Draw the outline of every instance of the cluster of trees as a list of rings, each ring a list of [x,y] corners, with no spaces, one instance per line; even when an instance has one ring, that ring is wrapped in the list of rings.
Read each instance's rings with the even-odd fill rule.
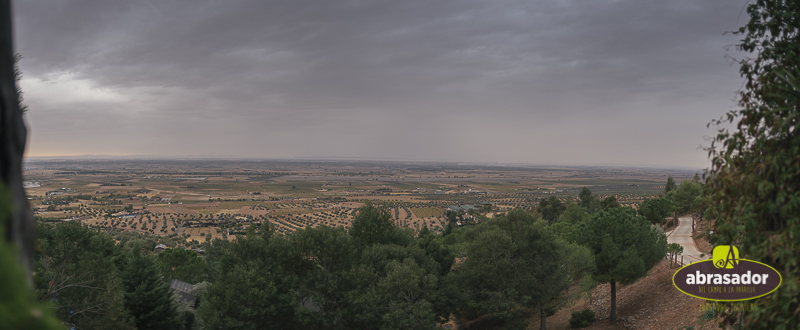
[[[562,210],[555,222],[545,218],[551,224],[548,229],[569,242],[582,245],[590,250],[595,259],[596,267],[592,273],[592,279],[597,283],[609,283],[611,288],[611,323],[616,321],[616,283],[628,284],[643,276],[660,260],[665,257],[667,246],[663,230],[656,226],[641,212],[628,207],[621,207],[614,196],[609,196],[601,200],[587,188],[583,188],[578,197],[578,201],[570,201]],[[560,204],[559,200],[551,197],[546,203],[547,207]],[[540,211],[545,217],[547,209],[542,209],[540,204]]]
[[[680,185],[676,185],[673,178],[669,175],[665,188],[664,193],[655,198],[645,199],[638,208],[638,214],[649,220],[652,224],[664,224],[666,218],[671,215],[676,216],[683,214],[698,212],[702,215],[702,209],[704,198],[704,185],[697,173],[694,178],[682,181]],[[537,211],[551,224],[558,222],[577,223],[600,210],[606,211],[621,206],[616,197],[612,195],[601,199],[585,187],[579,193],[577,201],[570,201],[563,203],[555,196],[540,200],[538,206]]]
[[[566,204],[561,202],[559,198],[555,196],[540,200],[537,209],[541,216],[551,224],[563,220],[561,219],[566,213],[570,223],[575,222],[576,217],[584,217],[601,210],[607,211],[609,209],[621,206],[616,197],[612,195],[602,199],[598,196],[593,194],[588,188],[584,187],[579,193],[577,202],[569,200]],[[578,211],[583,209],[583,213]]]
[[[247,234],[230,241],[218,239],[204,243],[205,259],[185,249],[169,249],[154,255],[150,244],[135,239],[116,242],[112,237],[74,223],[40,224],[35,257],[35,283],[39,300],[53,305],[56,316],[75,329],[119,328],[124,329],[296,329],[315,328],[338,329],[431,329],[455,315],[463,320],[482,317],[510,328],[528,326],[520,311],[537,311],[543,329],[547,317],[598,283],[629,283],[642,276],[666,253],[664,235],[629,208],[615,207],[590,214],[573,202],[553,225],[538,214],[519,209],[485,220],[473,227],[455,229],[444,235],[436,235],[424,227],[419,232],[395,226],[390,210],[367,203],[357,212],[350,229],[323,226],[301,229],[289,236],[280,235],[267,223],[249,228]],[[198,309],[182,307],[171,295],[167,284],[173,279],[206,285]]]
[[[177,312],[178,305],[174,302],[167,282],[175,278],[203,279],[205,271],[202,259],[194,252],[178,249],[155,256],[149,247],[143,248],[141,242],[124,239],[118,243],[109,235],[91,230],[75,222],[69,222],[56,225],[39,223],[34,259],[34,283],[38,299],[54,306],[55,315],[71,328],[80,329],[190,329],[191,324],[184,322],[185,317]]]
[[[701,181],[700,177],[696,174],[692,180],[686,179],[677,186],[671,176],[669,176],[665,188],[665,194],[656,198],[646,199],[638,208],[639,214],[645,217],[653,224],[663,224],[668,216],[671,215],[675,218],[679,215],[698,212],[702,218],[703,213],[704,191],[704,185]]]

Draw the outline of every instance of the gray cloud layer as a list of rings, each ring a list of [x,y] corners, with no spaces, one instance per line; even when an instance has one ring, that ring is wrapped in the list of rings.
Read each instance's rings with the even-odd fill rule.
[[[736,68],[725,59],[725,46],[736,43],[738,37],[722,34],[744,24],[747,18],[741,11],[746,1],[487,1],[443,0],[365,1],[25,1],[15,3],[17,46],[25,58],[21,63],[32,134],[29,155],[108,154],[219,154],[258,157],[363,157],[440,160],[586,164],[599,163],[706,166],[703,136],[714,134],[704,125],[734,106],[733,98],[741,83]]]

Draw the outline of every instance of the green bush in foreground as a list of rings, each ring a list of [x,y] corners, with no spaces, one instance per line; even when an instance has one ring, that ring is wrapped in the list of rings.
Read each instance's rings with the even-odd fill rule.
[[[569,321],[571,328],[581,328],[589,326],[593,322],[595,321],[595,313],[587,308],[581,311],[573,312]]]

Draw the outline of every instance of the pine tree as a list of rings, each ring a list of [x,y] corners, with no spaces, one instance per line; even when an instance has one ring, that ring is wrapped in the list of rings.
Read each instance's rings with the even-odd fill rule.
[[[629,284],[646,275],[649,270],[659,261],[665,257],[666,251],[666,237],[651,226],[645,218],[636,215],[636,211],[628,207],[617,207],[593,214],[589,222],[582,226],[579,241],[593,252],[597,267],[594,272],[593,279],[598,283],[610,283],[611,289],[611,300],[610,321],[614,325],[616,321],[616,283]]]
[[[671,175],[670,175],[667,180],[667,182],[665,186],[665,194],[670,192],[671,191],[676,189],[677,187],[677,186],[673,179]]]
[[[591,191],[586,187],[583,187],[580,193],[579,192],[580,205],[584,207],[585,208],[587,212],[591,213],[593,211],[591,207],[594,198]]]
[[[133,250],[130,254],[121,275],[122,283],[125,290],[124,299],[124,305],[130,312],[138,329],[174,329],[178,327],[176,308],[173,304],[169,287],[163,280],[152,257],[142,255],[138,246],[134,246]]]

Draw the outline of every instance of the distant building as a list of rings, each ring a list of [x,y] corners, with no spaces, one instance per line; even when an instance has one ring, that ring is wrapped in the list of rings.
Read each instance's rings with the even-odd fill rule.
[[[154,253],[159,253],[163,251],[167,248],[167,246],[163,244],[158,244],[154,249]]]
[[[195,286],[191,284],[177,279],[174,279],[169,287],[175,292],[178,299],[181,303],[183,303],[192,308],[196,308],[198,298],[191,293],[194,287]]]
[[[475,211],[479,210],[475,207],[471,205],[450,205],[447,210],[460,213],[463,212]]]

